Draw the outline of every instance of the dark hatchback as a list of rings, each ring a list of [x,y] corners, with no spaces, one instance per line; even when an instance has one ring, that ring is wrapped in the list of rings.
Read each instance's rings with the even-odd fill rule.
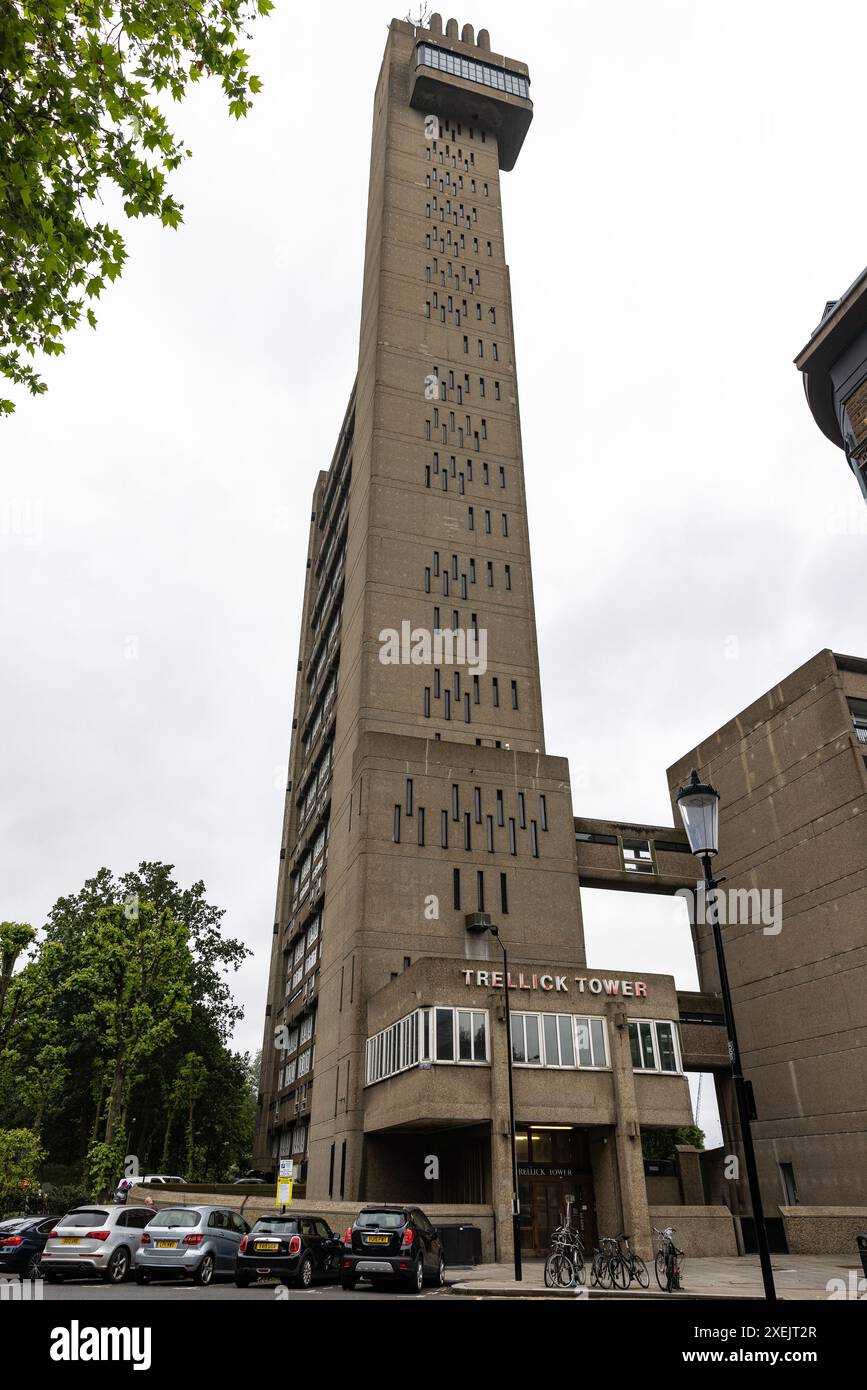
[[[40,1258],[48,1237],[60,1218],[41,1216],[21,1216],[0,1221],[0,1275],[17,1274],[23,1279],[38,1276]]]
[[[426,1281],[442,1287],[445,1281],[445,1257],[439,1237],[423,1211],[416,1207],[372,1206],[363,1209],[345,1234],[340,1283],[344,1289],[352,1290],[359,1278],[367,1279],[376,1287],[401,1287],[418,1294]]]
[[[275,1212],[261,1217],[241,1242],[236,1261],[235,1283],[239,1287],[247,1287],[258,1278],[280,1278],[285,1284],[308,1288],[316,1280],[337,1280],[340,1276],[343,1247],[341,1239],[322,1218],[305,1216],[293,1217]]]

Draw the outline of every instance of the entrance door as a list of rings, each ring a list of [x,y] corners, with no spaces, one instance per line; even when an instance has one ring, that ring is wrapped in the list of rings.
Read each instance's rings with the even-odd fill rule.
[[[543,1256],[549,1252],[552,1232],[566,1219],[568,1199],[572,1198],[572,1224],[581,1234],[586,1253],[592,1254],[596,1238],[593,1204],[592,1180],[589,1176],[562,1178],[533,1177],[520,1180],[522,1246],[527,1253]]]

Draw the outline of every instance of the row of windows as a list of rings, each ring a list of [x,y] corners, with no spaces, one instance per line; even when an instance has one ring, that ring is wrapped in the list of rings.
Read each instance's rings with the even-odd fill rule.
[[[298,829],[300,833],[313,811],[321,794],[330,779],[332,760],[332,745],[328,743],[316,765],[307,785],[297,803],[299,815]]]
[[[463,166],[464,172],[469,172],[471,168],[475,169],[475,153],[471,150],[466,157],[460,147],[456,152],[450,152],[450,148],[447,144],[444,150],[437,150],[437,141],[435,140],[425,146],[425,155],[428,162],[435,162],[442,166],[449,165],[455,169]]]
[[[458,586],[458,575],[451,577],[448,570],[443,570],[441,576],[441,584],[443,596],[450,597],[450,587]],[[486,561],[487,587],[492,588],[496,587],[494,577],[494,561]],[[459,578],[460,592],[460,597],[466,601],[468,595],[468,577],[466,573],[461,573]],[[503,567],[504,575],[504,587],[506,591],[511,591],[512,587],[511,572],[511,565],[506,563]],[[432,578],[431,567],[425,567],[424,588],[425,593],[430,594],[432,590]],[[476,584],[475,564],[473,560],[470,583]]]
[[[419,1062],[484,1064],[490,1061],[488,1035],[488,1017],[486,1011],[438,1007],[418,1010],[367,1040],[366,1049],[366,1085],[370,1085],[418,1065]]]
[[[444,411],[441,424],[439,407],[434,407],[430,417],[425,420],[424,430],[426,441],[441,437],[443,443],[449,443],[449,433],[457,433],[457,443],[459,448],[464,448],[467,440],[467,447],[473,447],[476,452],[480,451],[481,443],[487,441],[488,437],[487,419],[481,418],[478,431],[473,429],[472,420],[469,415],[465,416],[464,422],[458,426],[455,411],[448,412],[448,420]]]
[[[434,671],[434,686],[424,686],[423,701],[423,718],[432,718],[432,699],[443,701],[443,717],[450,722],[453,718],[459,718],[462,709],[464,723],[472,723],[471,713],[472,705],[480,706],[481,702],[481,678],[477,676],[472,677],[472,701],[469,690],[465,691],[462,699],[459,673],[455,673],[454,681],[443,689],[442,668],[436,667]],[[491,703],[493,708],[501,708],[499,677],[493,676],[491,680]],[[511,707],[514,711],[519,709],[518,682],[511,679],[510,685]],[[443,635],[447,637],[449,633],[446,629]]]
[[[450,228],[444,236],[438,237],[431,232],[426,232],[425,243],[426,249],[430,251],[438,248],[441,254],[452,254],[465,253],[467,249],[467,238],[462,231],[459,236],[453,237]],[[472,240],[472,252],[477,255],[481,254],[479,238],[474,236]],[[486,241],[486,256],[493,257],[493,244],[491,240]]]
[[[366,1041],[366,1085],[370,1085],[426,1062],[441,1064],[487,1064],[491,1061],[488,1011],[438,1006],[417,1010]],[[602,1017],[566,1014],[514,1012],[510,1013],[512,1059],[516,1066],[568,1070],[606,1070],[610,1068],[606,1020]],[[651,1066],[633,1059],[634,1070],[677,1073],[681,1071],[675,1025],[669,1021],[641,1020],[629,1022],[629,1034],[652,1037],[659,1049]]]
[[[439,283],[440,287],[447,288],[450,284],[455,290],[464,285],[471,291],[479,291],[481,284],[481,271],[477,268],[468,275],[466,265],[462,263],[460,267],[460,277],[454,272],[451,260],[447,262],[447,270],[440,269],[438,257],[433,257],[433,261],[425,266],[425,273],[426,283]]]
[[[464,183],[463,174],[459,175],[457,181],[442,177],[438,179],[435,172],[432,176],[429,172],[426,176],[426,189],[437,189],[440,193],[449,192],[456,194],[464,190]],[[474,194],[478,193],[477,180],[473,177],[470,181],[470,191]],[[483,180],[482,191],[484,197],[489,197],[489,184]]]
[[[462,818],[455,817],[463,832],[453,837],[452,847],[458,847],[462,841],[465,851],[473,850],[471,813],[465,812]],[[426,846],[428,834],[426,808],[419,805],[416,817],[416,842],[421,847]],[[491,853],[498,852],[497,839],[493,814],[487,814],[484,819],[486,850]],[[449,817],[447,810],[442,809],[439,814],[439,840],[441,849],[450,848]],[[401,804],[397,803],[394,808],[393,829],[393,842],[399,844],[402,839],[402,819],[404,812]],[[508,850],[511,856],[518,856],[518,837],[515,817],[508,820]],[[530,821],[530,848],[533,858],[539,858],[539,823],[535,820]],[[408,778],[406,816],[410,818],[414,815],[411,809],[412,783]],[[479,881],[479,893],[484,897],[484,876]],[[498,802],[498,814],[502,814],[502,803]],[[505,828],[501,819],[498,826]],[[481,815],[478,823],[482,824]]]
[[[454,479],[457,475],[459,495],[465,495],[465,480],[473,483],[473,463],[471,459],[465,459],[465,469],[458,473],[456,456],[450,456],[449,466],[443,462],[441,467],[439,451],[434,451],[432,464],[426,464],[424,470],[425,486],[431,488],[432,476],[440,475],[443,491],[449,491],[449,475]],[[490,486],[490,467],[488,461],[481,461],[482,483],[486,486]],[[505,466],[498,465],[499,487],[504,490],[507,486]]]
[[[527,99],[529,98],[529,77],[488,63],[471,60],[453,52],[422,42],[417,48],[416,66],[426,66],[501,91]]]
[[[471,380],[469,374],[463,374],[463,383],[457,381],[455,371],[447,368],[442,370],[435,364],[431,371],[431,375],[439,384],[439,396],[442,401],[446,401],[456,393],[457,404],[463,404],[464,397],[469,399],[471,392]],[[478,383],[479,397],[486,400],[488,392],[488,384],[485,377],[478,377]],[[497,401],[501,401],[501,383],[496,379],[493,383],[493,398]]]
[[[460,305],[456,307],[455,302],[455,296],[451,294],[444,296],[441,303],[438,292],[434,291],[431,300],[425,302],[424,317],[430,319],[438,315],[440,320],[444,324],[453,319],[455,327],[461,327],[464,320],[468,318],[468,303],[467,299],[462,299]],[[487,318],[491,325],[496,325],[496,308],[492,305],[487,312]],[[483,305],[477,301],[475,307],[475,317],[477,321],[481,322],[483,318]]]

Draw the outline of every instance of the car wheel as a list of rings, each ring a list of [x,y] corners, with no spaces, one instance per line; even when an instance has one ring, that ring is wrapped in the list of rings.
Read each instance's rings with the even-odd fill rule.
[[[296,1280],[297,1286],[306,1289],[311,1287],[313,1282],[313,1263],[312,1258],[309,1253],[304,1255]]]
[[[438,1263],[437,1272],[434,1278],[433,1282],[436,1287],[443,1287],[445,1284],[445,1260],[443,1255],[441,1255]]]
[[[407,1282],[408,1289],[411,1293],[420,1294],[423,1288],[424,1282],[424,1268],[423,1259],[419,1257]]]
[[[205,1254],[193,1275],[193,1282],[200,1286],[205,1287],[210,1285],[213,1279],[214,1271],[214,1260],[213,1256],[209,1254]]]
[[[139,1286],[143,1286],[149,1284],[149,1277],[148,1273],[137,1268],[134,1272],[135,1283]]]
[[[238,1288],[244,1289],[248,1288],[251,1282],[250,1276],[248,1274],[236,1273],[235,1278],[235,1283]]]
[[[103,1276],[104,1282],[112,1284],[119,1284],[125,1282],[130,1270],[130,1258],[128,1250],[123,1245],[115,1250],[110,1258]]]
[[[40,1276],[40,1272],[41,1252],[35,1251],[31,1256],[26,1265],[21,1277],[23,1279],[28,1279],[32,1280]]]

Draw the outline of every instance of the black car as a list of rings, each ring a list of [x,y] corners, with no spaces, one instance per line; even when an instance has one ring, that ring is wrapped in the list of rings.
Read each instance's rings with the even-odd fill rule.
[[[260,1277],[279,1278],[286,1284],[307,1288],[316,1280],[339,1280],[343,1247],[340,1236],[334,1233],[326,1221],[316,1216],[294,1216],[273,1212],[258,1219],[252,1229],[241,1241],[236,1261],[235,1283],[243,1288]]]
[[[366,1278],[377,1287],[403,1287],[418,1294],[426,1281],[441,1286],[445,1281],[445,1263],[443,1247],[435,1229],[420,1208],[381,1205],[364,1207],[345,1234],[340,1283],[344,1289],[353,1290],[358,1278]]]
[[[35,1277],[39,1272],[38,1268],[41,1255],[49,1234],[60,1219],[56,1216],[19,1216],[0,1221],[0,1275],[17,1274],[22,1278]]]

